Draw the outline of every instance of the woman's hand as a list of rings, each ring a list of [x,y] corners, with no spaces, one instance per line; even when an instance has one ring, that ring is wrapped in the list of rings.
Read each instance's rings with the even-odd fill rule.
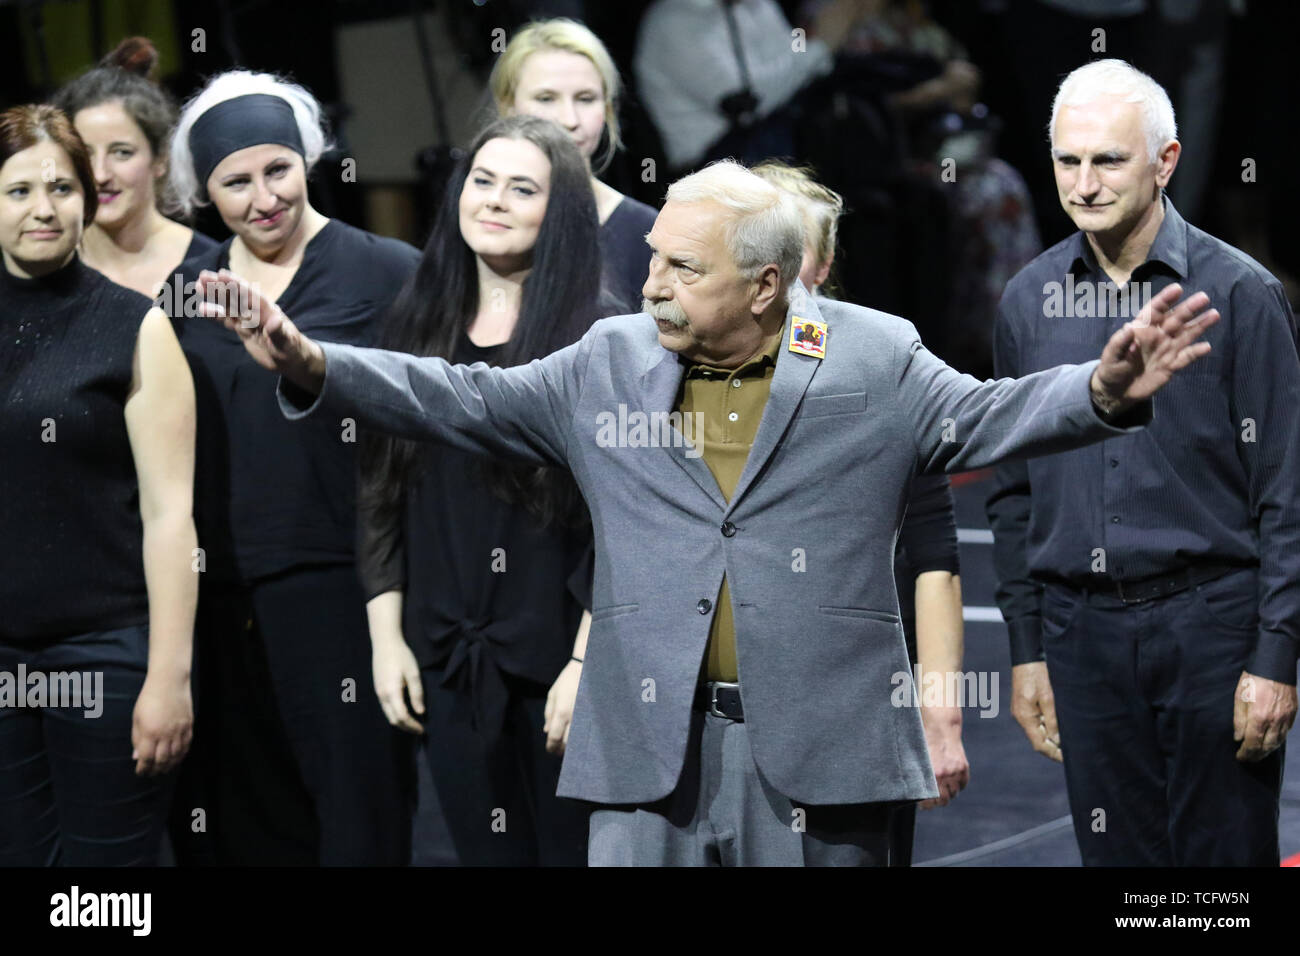
[[[416,734],[424,734],[425,728],[411,713],[423,716],[425,712],[420,667],[400,631],[381,637],[372,633],[372,671],[375,690],[386,719],[395,727]],[[409,696],[411,707],[407,707],[407,696]]]
[[[132,739],[133,750],[132,759],[136,761],[136,775],[149,776],[167,773],[179,764],[189,749],[193,727],[193,710],[189,679],[165,679],[147,676],[136,702],[133,714]]]
[[[544,723],[543,732],[547,735],[546,749],[548,753],[563,754],[566,748],[582,667],[581,662],[570,659],[549,690],[544,711]]]
[[[939,793],[939,798],[922,801],[919,806],[924,810],[948,805],[968,783],[970,778],[970,767],[961,741],[962,715],[960,706],[923,706],[921,712],[928,749]]]

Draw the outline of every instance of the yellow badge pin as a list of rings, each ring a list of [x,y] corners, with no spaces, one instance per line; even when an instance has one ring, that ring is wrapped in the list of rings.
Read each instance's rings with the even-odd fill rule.
[[[825,358],[826,342],[828,333],[826,323],[819,321],[793,316],[790,327],[789,351],[818,358]]]

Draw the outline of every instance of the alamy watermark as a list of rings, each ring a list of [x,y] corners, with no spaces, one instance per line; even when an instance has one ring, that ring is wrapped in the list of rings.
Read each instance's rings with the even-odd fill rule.
[[[192,318],[201,316],[200,304],[207,300],[224,305],[228,315],[250,316],[239,320],[246,327],[255,327],[258,323],[258,312],[260,300],[256,283],[245,285],[235,282],[216,281],[207,284],[208,293],[206,297],[194,280],[186,282],[182,273],[176,273],[171,279],[161,282],[154,297],[154,305],[171,318]]]
[[[1121,287],[1111,283],[1099,284],[1091,280],[1076,282],[1073,273],[1067,273],[1064,282],[1050,281],[1043,284],[1043,315],[1047,318],[1136,318],[1139,312],[1151,301],[1155,294],[1150,282],[1129,283]]]
[[[87,672],[56,672],[28,671],[24,663],[18,663],[17,674],[0,669],[0,708],[57,708],[82,709],[85,717],[91,720],[100,717],[103,711],[103,671]]]
[[[918,664],[915,676],[907,671],[897,671],[891,677],[891,683],[894,687],[891,697],[891,705],[895,707],[978,707],[980,718],[995,718],[999,711],[999,671],[959,672],[922,671]]]
[[[672,447],[685,449],[686,458],[701,458],[703,451],[703,412],[647,412],[639,410],[629,411],[625,404],[619,403],[617,412],[603,411],[596,415],[597,434],[596,441],[598,447],[607,448]]]

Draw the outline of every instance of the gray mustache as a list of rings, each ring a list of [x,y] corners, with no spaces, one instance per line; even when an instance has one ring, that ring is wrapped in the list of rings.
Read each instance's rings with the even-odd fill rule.
[[[643,298],[642,305],[642,310],[652,316],[656,320],[668,322],[679,328],[685,327],[688,323],[688,318],[678,303],[674,301],[654,302]]]

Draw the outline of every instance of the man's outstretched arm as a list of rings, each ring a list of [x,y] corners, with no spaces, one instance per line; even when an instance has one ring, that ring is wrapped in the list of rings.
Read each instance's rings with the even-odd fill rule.
[[[582,372],[591,351],[591,336],[541,360],[510,368],[453,365],[441,359],[314,341],[296,328],[290,319],[246,282],[223,270],[220,274],[204,272],[198,281],[206,297],[200,310],[238,334],[251,356],[261,365],[283,376],[278,395],[282,412],[291,420],[328,413],[354,417],[359,424],[405,438],[441,442],[472,452],[534,464],[566,465],[568,438]]]
[[[1178,372],[1210,350],[1209,344],[1195,340],[1220,317],[1202,292],[1179,302],[1181,287],[1174,283],[1155,296],[1134,320],[1113,334],[1098,361],[1037,372],[1018,379],[981,382],[950,368],[913,340],[899,383],[900,410],[911,417],[921,471],[959,471],[1076,448],[1147,423],[1152,413],[1150,398]]]

